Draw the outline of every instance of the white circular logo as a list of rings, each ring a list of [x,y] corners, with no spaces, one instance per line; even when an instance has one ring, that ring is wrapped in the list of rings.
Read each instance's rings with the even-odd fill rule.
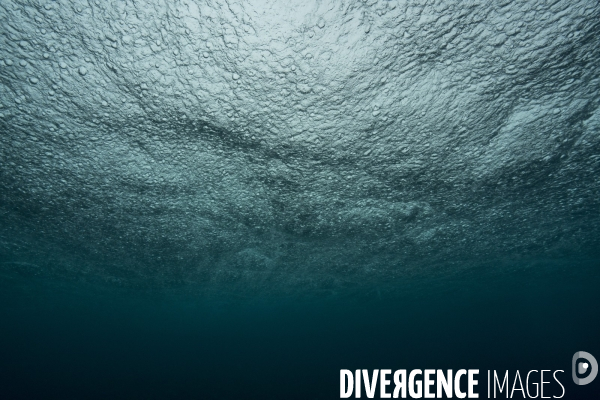
[[[580,385],[586,385],[590,383],[594,380],[597,375],[598,371],[598,364],[595,358],[589,353],[582,351],[580,351],[575,353],[572,359],[572,376],[575,384]],[[585,374],[591,365],[591,370],[588,376],[584,378],[579,378],[578,374],[580,375]],[[578,362],[578,360],[584,358],[587,362]]]

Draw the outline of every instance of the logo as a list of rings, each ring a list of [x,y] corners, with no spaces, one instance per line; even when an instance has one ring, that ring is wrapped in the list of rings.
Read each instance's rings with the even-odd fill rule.
[[[572,376],[575,384],[580,385],[586,385],[590,383],[594,380],[597,375],[598,371],[598,364],[595,358],[591,354],[584,351],[579,351],[574,354],[572,360]],[[590,371],[587,377],[581,378],[577,377],[584,375]]]

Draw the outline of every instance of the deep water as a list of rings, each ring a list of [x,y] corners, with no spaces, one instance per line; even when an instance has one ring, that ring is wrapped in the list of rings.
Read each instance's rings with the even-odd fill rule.
[[[599,394],[597,382],[578,388],[571,380],[570,364],[573,353],[582,349],[596,355],[600,354],[599,274],[597,262],[571,264],[546,261],[533,266],[514,265],[510,272],[476,269],[445,280],[442,290],[437,282],[416,278],[404,286],[405,294],[387,298],[375,293],[363,296],[316,299],[267,298],[233,299],[229,296],[204,297],[187,290],[153,292],[57,282],[16,273],[0,279],[0,399],[186,399],[339,399],[339,369],[480,368],[479,398],[485,398],[486,369],[504,370],[561,369],[567,399],[592,399]],[[553,395],[561,394],[557,384],[547,386]]]
[[[571,377],[571,356],[582,350],[600,359],[600,4],[598,0],[457,1],[437,0],[0,0],[0,399],[339,399],[341,369],[479,369],[479,398],[486,398],[487,370],[505,371],[560,370],[566,399],[600,399],[600,378],[586,386],[576,386]],[[561,395],[549,377],[548,395]]]

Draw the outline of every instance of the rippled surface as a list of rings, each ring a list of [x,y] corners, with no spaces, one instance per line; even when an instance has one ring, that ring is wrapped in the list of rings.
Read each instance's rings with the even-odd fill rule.
[[[600,356],[600,107],[600,2],[593,0],[471,1],[146,1],[1,0],[0,5],[0,399],[338,399],[340,369],[481,368],[480,395],[484,398],[485,370],[563,370],[568,399],[597,399],[598,386],[577,387],[570,379],[571,356],[578,350]]]
[[[540,259],[598,259],[600,215],[600,90],[600,7],[596,1],[452,2],[375,1],[265,2],[124,1],[120,2],[7,1],[0,3],[0,252],[3,271],[97,279],[111,284],[156,287],[198,284],[211,288],[329,294],[374,285],[385,291],[407,276],[441,276],[482,264],[501,267],[512,260],[533,263]]]

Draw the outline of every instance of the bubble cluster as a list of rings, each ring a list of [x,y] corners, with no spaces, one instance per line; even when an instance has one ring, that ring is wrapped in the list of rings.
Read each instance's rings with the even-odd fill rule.
[[[61,1],[8,0],[0,4],[0,256],[3,260],[34,264],[60,275],[94,277],[118,284],[163,286],[193,284],[220,287],[332,292],[364,286],[391,287],[404,276],[446,274],[494,260],[582,257],[598,257],[600,230],[600,6],[597,1],[473,2],[468,6],[447,1],[300,1],[267,3],[256,1],[181,1],[91,2],[73,7]]]

